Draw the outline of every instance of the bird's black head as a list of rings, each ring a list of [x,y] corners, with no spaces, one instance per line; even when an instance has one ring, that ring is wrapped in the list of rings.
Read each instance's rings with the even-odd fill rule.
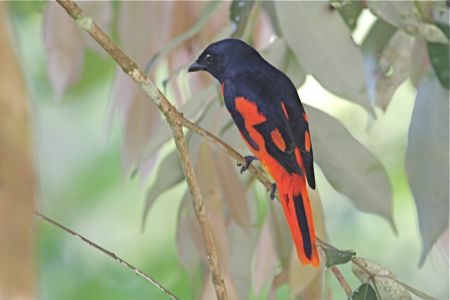
[[[203,70],[208,72],[221,82],[222,82],[226,76],[230,76],[251,65],[256,60],[261,59],[260,55],[254,48],[242,41],[237,39],[224,39],[208,46],[194,63],[189,67],[188,71],[193,72]]]

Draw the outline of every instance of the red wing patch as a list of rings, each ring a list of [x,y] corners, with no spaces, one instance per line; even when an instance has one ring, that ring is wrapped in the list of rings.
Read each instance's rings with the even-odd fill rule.
[[[279,130],[278,129],[274,129],[271,133],[271,138],[274,143],[281,151],[285,151],[286,149],[286,144]]]

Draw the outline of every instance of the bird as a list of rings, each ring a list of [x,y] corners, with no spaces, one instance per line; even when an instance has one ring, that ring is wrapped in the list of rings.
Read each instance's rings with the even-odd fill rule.
[[[315,189],[314,162],[308,119],[294,84],[284,73],[269,63],[250,45],[239,39],[227,38],[208,45],[195,62],[189,66],[188,72],[206,71],[220,83],[225,105],[246,145],[253,154],[245,157],[245,162],[242,166],[241,173],[246,170],[255,159],[260,161],[264,168],[274,180],[271,196],[273,200],[276,189],[295,245],[297,255],[301,264],[305,265],[320,266],[320,261],[316,244],[313,216],[307,188],[307,183],[311,189]]]

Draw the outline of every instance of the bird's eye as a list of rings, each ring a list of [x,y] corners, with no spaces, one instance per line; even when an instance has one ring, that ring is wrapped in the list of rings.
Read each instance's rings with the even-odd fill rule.
[[[207,53],[204,59],[206,64],[210,64],[212,61],[212,55],[208,53]]]

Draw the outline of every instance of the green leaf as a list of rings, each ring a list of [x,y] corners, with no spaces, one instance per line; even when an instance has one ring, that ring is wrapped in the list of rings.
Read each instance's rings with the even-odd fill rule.
[[[449,83],[450,79],[449,70],[449,55],[450,49],[449,44],[444,44],[428,42],[427,45],[429,57],[432,64],[434,70],[440,82],[445,88],[449,89]],[[437,23],[435,24],[446,34],[447,38],[450,38],[449,30],[449,26],[447,24]]]
[[[321,244],[321,248],[324,252],[326,257],[326,267],[329,268],[335,265],[344,264],[350,261],[356,254],[356,252],[349,250],[340,250],[327,244]]]
[[[390,183],[385,170],[379,159],[374,156],[367,148],[351,135],[349,131],[336,119],[325,113],[309,106],[305,105],[305,108],[309,116],[313,147],[316,160],[330,184],[339,192],[349,197],[356,207],[362,211],[377,214],[387,219],[395,230],[392,214],[392,195]]]
[[[234,23],[236,27],[231,37],[237,38],[242,37],[245,31],[249,16],[254,5],[254,0],[233,0],[230,7],[230,21]]]
[[[339,12],[341,16],[344,20],[348,27],[353,31],[356,27],[359,15],[360,15],[363,9],[363,5],[361,1],[347,0],[332,0],[330,4],[331,5]]]
[[[181,166],[177,152],[174,150],[168,155],[164,158],[159,167],[157,172],[155,181],[154,182],[147,192],[147,195],[145,205],[143,212],[142,223],[142,230],[144,230],[147,216],[152,206],[157,198],[163,193],[182,181],[184,179],[184,175]]]
[[[297,58],[306,72],[311,74],[327,89],[343,98],[356,103],[362,106],[373,114],[373,108],[368,99],[366,85],[362,52],[352,39],[350,30],[337,12],[330,10],[328,2],[309,2],[305,1],[291,2],[280,2],[276,1],[275,7],[280,28],[284,39]]]
[[[406,169],[410,185],[416,204],[423,247],[421,265],[433,244],[448,226],[449,218],[448,214],[449,206],[449,175],[448,171],[449,167],[449,92],[441,86],[434,74],[424,76],[419,86],[408,135],[408,145],[406,153]]]
[[[371,11],[380,18],[395,26],[400,28],[409,33],[415,36],[419,36],[431,42],[436,42],[446,44],[450,43],[448,39],[445,35],[436,25],[427,23],[423,19],[414,1],[368,1],[368,5]]]
[[[351,296],[351,300],[377,300],[378,298],[375,291],[372,286],[368,283],[364,283],[355,290],[353,292]]]

